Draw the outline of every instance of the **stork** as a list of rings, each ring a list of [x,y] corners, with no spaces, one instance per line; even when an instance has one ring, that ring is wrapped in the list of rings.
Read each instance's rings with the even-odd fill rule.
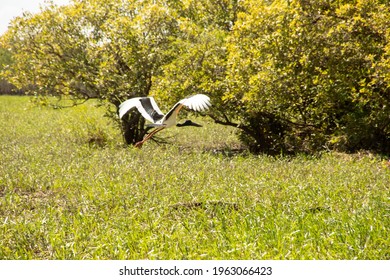
[[[146,120],[150,121],[149,127],[155,127],[157,128],[150,133],[141,141],[136,143],[135,147],[141,148],[144,142],[151,138],[155,134],[163,129],[171,127],[176,124],[176,118],[183,105],[195,111],[203,111],[209,108],[211,105],[209,97],[203,94],[197,94],[186,98],[185,98],[176,103],[167,114],[163,114],[157,105],[153,97],[139,97],[128,99],[119,105],[119,118],[122,119],[125,114],[132,109],[136,108]],[[187,120],[185,123],[177,126],[201,126]]]

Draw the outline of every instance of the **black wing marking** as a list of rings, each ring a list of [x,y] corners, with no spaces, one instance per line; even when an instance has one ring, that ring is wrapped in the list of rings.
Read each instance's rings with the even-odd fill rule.
[[[140,99],[140,102],[142,106],[149,115],[150,115],[154,122],[156,122],[164,117],[164,115],[162,115],[155,110],[151,102],[150,98],[145,97]]]

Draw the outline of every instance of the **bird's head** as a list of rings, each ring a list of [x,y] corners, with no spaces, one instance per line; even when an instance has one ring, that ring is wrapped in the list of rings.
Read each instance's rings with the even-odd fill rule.
[[[180,124],[179,122],[176,126],[180,127],[189,126],[202,127],[202,125],[195,123],[190,120],[186,120],[185,122]]]

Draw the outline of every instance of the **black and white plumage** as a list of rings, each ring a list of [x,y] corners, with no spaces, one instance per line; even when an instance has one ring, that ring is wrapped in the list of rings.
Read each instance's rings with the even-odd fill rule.
[[[127,100],[120,104],[119,109],[119,117],[122,119],[124,115],[132,109],[135,108],[140,112],[143,117],[151,123],[146,126],[156,127],[157,128],[153,131],[146,137],[135,145],[137,147],[141,147],[144,142],[152,137],[156,133],[166,128],[173,127],[176,123],[176,118],[179,112],[183,106],[187,107],[195,111],[203,111],[207,109],[211,106],[210,99],[209,97],[203,94],[198,94],[185,98],[176,103],[168,113],[164,115],[159,108],[156,103],[153,97],[138,97]],[[189,121],[187,125],[191,125],[200,126]]]

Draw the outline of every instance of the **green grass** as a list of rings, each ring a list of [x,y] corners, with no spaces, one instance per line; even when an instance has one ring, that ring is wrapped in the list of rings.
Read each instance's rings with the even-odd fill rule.
[[[26,97],[0,96],[0,259],[390,259],[390,169],[383,158],[366,153],[350,155],[335,153],[327,153],[317,157],[270,157],[230,152],[241,147],[232,129],[215,125],[207,119],[197,118],[204,128],[174,128],[161,132],[160,136],[169,137],[171,144],[160,145],[148,141],[141,150],[123,146],[121,134],[110,121],[102,116],[104,112],[88,103],[75,108],[58,110],[32,106]]]

